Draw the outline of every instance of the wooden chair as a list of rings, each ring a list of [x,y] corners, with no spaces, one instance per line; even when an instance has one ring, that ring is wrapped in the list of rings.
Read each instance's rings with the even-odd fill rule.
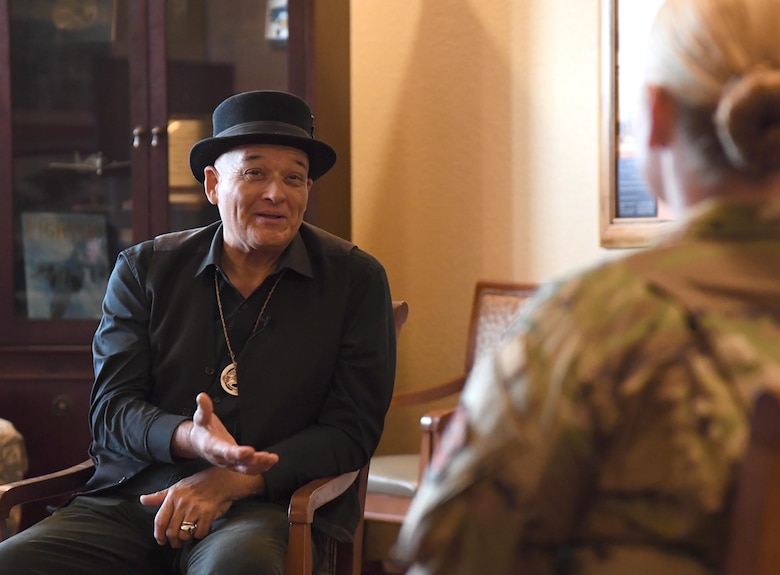
[[[424,404],[458,394],[462,389],[475,361],[498,343],[518,310],[536,291],[537,285],[503,282],[479,281],[476,285],[470,319],[465,367],[463,374],[435,386],[413,391],[396,393],[391,403],[391,409]],[[453,410],[449,408],[429,410],[421,419],[421,446],[420,453],[376,456],[371,459],[364,514],[365,520],[399,524],[403,522],[414,494],[441,436],[443,430]],[[385,564],[383,570],[392,570],[392,565]],[[453,405],[457,402],[457,398],[453,398]]]
[[[731,511],[726,575],[775,575],[780,572],[780,486],[780,397],[770,392],[764,392],[757,398],[750,422],[750,439],[741,464]]]
[[[370,463],[360,469],[333,477],[316,479],[297,489],[292,496],[288,512],[290,527],[287,555],[286,575],[311,575],[313,571],[313,562],[311,532],[315,511],[342,494],[356,481],[361,508],[365,503],[366,487]],[[71,494],[83,487],[95,470],[91,459],[64,470],[7,484],[0,486],[0,541],[8,536],[7,520],[11,509],[16,505]],[[362,516],[351,543],[331,541],[328,555],[323,566],[324,572],[334,575],[360,575],[362,560],[363,522]],[[396,335],[398,339],[402,327],[408,317],[408,304],[404,301],[393,301],[393,307]]]

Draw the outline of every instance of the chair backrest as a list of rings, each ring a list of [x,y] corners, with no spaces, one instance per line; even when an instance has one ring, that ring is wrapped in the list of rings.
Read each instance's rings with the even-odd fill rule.
[[[477,358],[490,351],[498,344],[520,308],[534,293],[538,286],[534,284],[486,281],[477,281],[470,320],[465,370],[466,375],[470,372]]]
[[[780,397],[770,392],[764,392],[757,398],[750,420],[750,438],[740,466],[731,512],[726,575],[764,575],[775,574],[780,571],[780,482]]]
[[[400,338],[400,332],[408,317],[409,311],[408,305],[406,301],[393,301],[393,309],[395,328],[396,339]]]

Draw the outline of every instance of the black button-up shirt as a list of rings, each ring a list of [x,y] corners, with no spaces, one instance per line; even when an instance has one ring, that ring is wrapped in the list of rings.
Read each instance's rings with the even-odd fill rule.
[[[279,454],[279,462],[264,475],[268,499],[287,506],[292,491],[309,480],[357,469],[366,463],[377,446],[392,393],[395,365],[395,340],[391,298],[385,271],[377,260],[351,244],[305,223],[283,257],[277,270],[245,301],[219,271],[222,246],[221,223],[203,228],[164,235],[121,252],[109,281],[102,318],[93,342],[95,376],[90,413],[93,441],[90,450],[98,468],[88,487],[97,490],[112,489],[123,477],[136,477],[136,483],[169,481],[192,472],[197,462],[175,462],[169,450],[174,429],[195,410],[195,396],[203,390],[216,399],[215,410],[242,443]],[[218,379],[230,360],[219,315],[215,291],[215,269],[232,347],[237,357],[238,399],[223,393]],[[343,499],[331,518],[351,531],[358,518],[354,492]],[[283,270],[282,278],[270,300],[258,330],[250,332],[270,288]]]

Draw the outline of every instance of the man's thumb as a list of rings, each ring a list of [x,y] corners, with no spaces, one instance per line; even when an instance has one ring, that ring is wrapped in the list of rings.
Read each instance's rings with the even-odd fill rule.
[[[139,499],[142,504],[148,506],[157,506],[161,505],[165,498],[168,490],[163,490],[154,493],[141,495]]]

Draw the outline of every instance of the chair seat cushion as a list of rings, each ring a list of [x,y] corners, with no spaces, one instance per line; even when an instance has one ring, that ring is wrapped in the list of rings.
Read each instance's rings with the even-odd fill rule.
[[[367,488],[368,493],[398,496],[412,497],[416,491],[418,486],[420,458],[419,454],[404,454],[400,455],[385,455],[372,457],[370,465]]]

